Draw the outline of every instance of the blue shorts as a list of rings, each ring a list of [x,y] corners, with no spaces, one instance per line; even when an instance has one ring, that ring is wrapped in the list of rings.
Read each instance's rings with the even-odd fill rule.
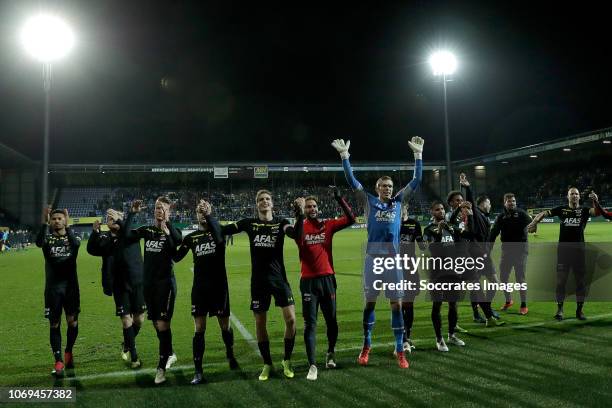
[[[367,302],[372,302],[376,301],[380,292],[384,285],[385,296],[389,299],[399,301],[404,297],[404,291],[397,287],[402,284],[403,276],[403,271],[394,267],[390,269],[384,268],[378,263],[375,265],[374,258],[390,257],[395,255],[372,255],[366,254],[364,267],[363,282],[364,295]],[[390,290],[387,284],[395,284],[396,288]]]

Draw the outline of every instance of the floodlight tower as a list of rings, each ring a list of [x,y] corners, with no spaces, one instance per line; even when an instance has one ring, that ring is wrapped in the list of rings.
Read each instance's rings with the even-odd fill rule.
[[[49,155],[50,111],[50,97],[52,81],[52,63],[66,56],[74,45],[74,38],[72,30],[64,21],[55,15],[47,14],[38,14],[28,19],[23,25],[20,36],[23,47],[32,57],[42,63],[43,73],[43,88],[45,95],[44,132],[41,201],[41,209],[48,206],[48,177]]]
[[[457,61],[454,55],[448,51],[437,51],[430,56],[429,63],[433,71],[434,76],[442,76],[444,101],[445,140],[446,152],[446,165],[447,185],[447,189],[452,191],[452,176],[450,148],[450,141],[448,121],[447,96],[447,77],[453,74],[457,67]]]

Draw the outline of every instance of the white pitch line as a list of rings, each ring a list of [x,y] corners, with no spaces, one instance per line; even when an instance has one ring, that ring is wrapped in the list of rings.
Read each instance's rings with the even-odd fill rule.
[[[246,328],[234,314],[235,313],[230,313],[230,319],[232,323],[238,330],[242,336],[256,353],[259,356],[261,356],[257,342],[250,332]]]
[[[65,379],[70,380],[75,380],[79,381],[84,380],[92,380],[104,378],[125,377],[135,376],[143,374],[150,374],[152,375],[156,373],[156,368],[149,368],[147,369],[139,369],[137,370],[127,369],[124,371],[119,371],[96,374],[92,374],[86,375],[81,376],[77,375],[73,377],[64,377]],[[174,366],[166,371],[170,373],[176,370],[187,370],[194,369],[194,365],[183,365],[179,366]],[[219,362],[215,363],[205,363],[204,366],[214,366],[227,365],[227,362]]]
[[[71,377],[66,377],[67,380],[94,380],[103,378],[128,377],[144,374],[150,374],[152,375],[156,373],[156,369],[150,367],[149,369],[129,370],[111,372]],[[255,339],[233,314],[230,317],[247,342],[251,345],[259,355],[259,351]],[[497,329],[518,329],[550,325],[555,325],[555,322],[540,322],[531,324],[517,325],[510,325],[503,327],[488,329],[485,331],[494,331]],[[352,346],[354,347],[337,348],[335,352],[346,352],[350,351],[361,350],[363,346]],[[590,316],[588,320],[592,321],[612,317],[612,313]],[[193,365],[173,366],[168,372],[175,370],[188,370],[193,368]],[[385,343],[372,343],[372,347],[385,347],[394,346],[396,342],[389,342]],[[413,344],[422,344],[429,343],[429,340],[423,339],[413,339]],[[226,362],[218,362],[214,363],[208,363],[204,366],[217,366],[226,365]],[[577,320],[565,320],[566,323],[577,323]]]
[[[519,329],[535,327],[544,326],[554,326],[559,324],[568,323],[579,323],[582,321],[575,319],[569,318],[571,319],[564,320],[560,322],[551,321],[532,323],[520,325],[509,325],[508,328],[515,329]],[[591,321],[603,319],[608,317],[612,317],[612,313],[603,314],[592,316],[588,316],[588,317],[585,323]],[[504,327],[502,326],[500,329]]]
[[[240,321],[235,315],[234,313],[230,312],[230,320],[232,323],[238,330],[242,336],[256,353],[259,356],[261,356],[257,342],[253,336]],[[191,266],[191,272],[194,272],[194,268]]]

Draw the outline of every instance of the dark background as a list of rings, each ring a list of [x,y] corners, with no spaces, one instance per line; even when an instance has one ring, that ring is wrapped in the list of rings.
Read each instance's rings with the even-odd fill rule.
[[[42,156],[43,95],[40,66],[20,49],[17,35],[22,21],[37,9],[52,9],[63,15],[76,31],[77,45],[68,57],[54,66],[51,162],[114,162],[337,161],[337,155],[328,144],[335,138],[351,138],[354,161],[413,161],[405,140],[416,134],[426,139],[424,160],[444,160],[442,89],[426,62],[430,51],[446,46],[457,54],[460,68],[449,86],[449,111],[453,159],[464,158],[612,126],[611,103],[609,15],[603,5],[563,6],[558,2],[384,2],[366,5],[321,3],[268,5],[261,2],[5,1],[0,3],[0,141],[37,160]]]

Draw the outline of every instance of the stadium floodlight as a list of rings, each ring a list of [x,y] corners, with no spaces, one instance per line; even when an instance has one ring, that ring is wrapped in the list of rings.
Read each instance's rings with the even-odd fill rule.
[[[20,38],[23,46],[27,53],[43,64],[43,87],[45,95],[44,136],[41,197],[42,209],[48,206],[48,180],[50,117],[50,99],[52,72],[52,63],[66,56],[74,46],[74,35],[68,24],[58,17],[52,14],[38,14],[25,21],[20,33]]]
[[[447,76],[451,75],[456,71],[458,63],[456,57],[450,51],[442,50],[433,53],[429,59],[429,63],[433,71],[434,76],[442,76],[444,99],[445,138],[446,156],[446,161],[447,189],[452,191],[452,170],[451,165],[450,142],[448,119],[447,96]]]
[[[74,44],[74,36],[72,31],[68,25],[60,18],[53,15],[39,14],[28,19],[23,26],[21,33],[21,40],[24,47],[27,52],[36,59],[43,63],[50,63],[64,57],[72,48]]]
[[[429,59],[429,63],[432,69],[435,76],[444,75],[452,75],[456,71],[457,67],[457,60],[455,56],[451,52],[447,51],[437,51],[432,54]]]

